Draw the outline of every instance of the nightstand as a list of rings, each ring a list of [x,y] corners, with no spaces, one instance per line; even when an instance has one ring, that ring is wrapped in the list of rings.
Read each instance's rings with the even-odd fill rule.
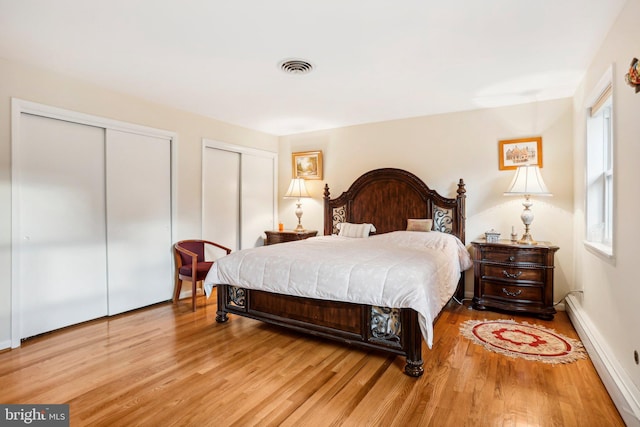
[[[474,287],[473,308],[480,310],[490,308],[535,314],[542,319],[551,320],[556,312],[553,304],[554,282],[554,254],[559,248],[547,242],[540,242],[536,245],[522,245],[505,240],[501,240],[495,243],[488,243],[484,240],[472,241],[474,269]]]
[[[306,230],[302,232],[290,231],[275,231],[269,230],[264,232],[267,237],[264,245],[268,245],[293,241],[299,240],[303,240],[317,235],[317,230]]]

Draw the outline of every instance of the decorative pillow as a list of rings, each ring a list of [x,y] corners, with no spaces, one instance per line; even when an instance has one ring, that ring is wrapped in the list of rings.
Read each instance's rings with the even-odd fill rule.
[[[408,219],[407,231],[417,231],[428,232],[432,230],[433,223],[433,219]]]
[[[368,238],[371,232],[375,232],[376,231],[375,227],[371,224],[367,223],[357,224],[348,223],[344,222],[346,223],[341,223],[336,226],[339,230],[339,236],[345,237],[360,238]]]

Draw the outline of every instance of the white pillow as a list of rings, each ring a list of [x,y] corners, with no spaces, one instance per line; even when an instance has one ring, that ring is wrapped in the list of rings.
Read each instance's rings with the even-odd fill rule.
[[[338,235],[343,237],[360,238],[368,238],[371,232],[375,232],[376,231],[375,227],[371,224],[367,223],[359,224],[354,224],[345,222],[337,224],[336,227],[340,230]]]
[[[415,231],[428,232],[432,230],[433,223],[433,219],[407,219],[407,231]]]

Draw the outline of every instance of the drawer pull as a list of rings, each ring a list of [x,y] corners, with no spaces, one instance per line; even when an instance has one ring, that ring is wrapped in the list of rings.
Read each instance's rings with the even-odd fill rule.
[[[513,262],[515,259],[515,257],[513,256],[509,256],[508,260],[511,262]]]
[[[502,288],[503,294],[504,292],[507,296],[514,297],[519,296],[522,292],[522,290],[520,289],[516,292],[510,292],[504,288]]]
[[[505,270],[503,270],[503,275],[508,278],[513,279],[517,279],[521,274],[522,276],[522,271],[518,271],[517,273],[510,273]]]

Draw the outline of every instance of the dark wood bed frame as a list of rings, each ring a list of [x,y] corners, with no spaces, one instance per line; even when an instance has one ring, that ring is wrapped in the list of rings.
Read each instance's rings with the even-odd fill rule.
[[[259,320],[316,336],[327,338],[370,349],[406,356],[405,374],[414,377],[420,377],[424,371],[422,357],[422,337],[416,311],[406,308],[390,308],[333,301],[312,299],[241,288],[229,285],[217,285],[217,322],[222,323],[228,320],[227,312]],[[457,185],[457,197],[447,198],[440,195],[411,173],[400,169],[385,168],[370,171],[361,176],[338,198],[330,199],[329,187],[325,184],[324,201],[324,235],[337,234],[336,224],[343,222],[375,224],[377,234],[406,229],[408,218],[430,218],[434,220],[434,229],[456,235],[461,241],[465,242],[465,186],[462,178]],[[458,284],[456,295],[461,300],[464,294],[464,273]]]

